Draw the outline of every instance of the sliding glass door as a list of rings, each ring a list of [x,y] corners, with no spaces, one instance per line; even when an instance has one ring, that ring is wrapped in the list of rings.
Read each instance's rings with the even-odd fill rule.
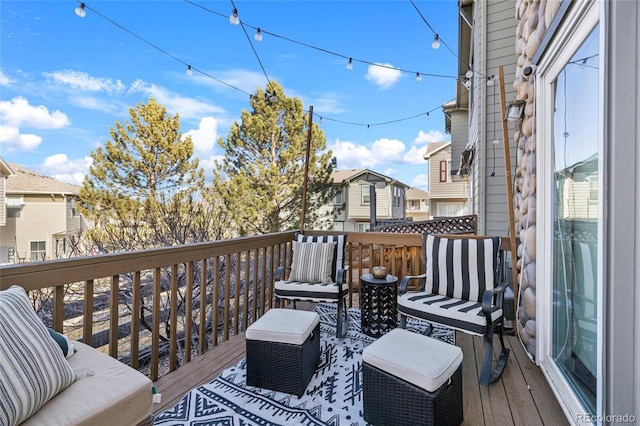
[[[541,217],[538,221],[539,259],[541,307],[540,331],[541,336],[540,363],[569,417],[576,420],[594,418],[601,411],[602,393],[602,260],[603,200],[603,121],[601,55],[601,43],[598,5],[594,1],[577,4],[576,9],[582,7],[581,13],[569,14],[548,48],[547,55],[541,63],[537,84],[536,111],[540,114],[538,144],[539,184],[538,193]]]
[[[552,212],[553,224],[553,313],[552,346],[551,355],[573,391],[590,413],[596,413],[597,368],[598,256],[598,230],[600,205],[602,198],[599,188],[600,153],[599,148],[599,27],[595,27],[554,81],[555,96],[553,122],[553,208]]]

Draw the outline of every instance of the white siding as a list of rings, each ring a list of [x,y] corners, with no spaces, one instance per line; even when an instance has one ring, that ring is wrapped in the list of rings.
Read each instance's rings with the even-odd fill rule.
[[[0,177],[0,226],[4,226],[6,223],[6,212],[5,197],[6,191],[5,193],[6,185],[6,178],[2,177]]]
[[[8,219],[7,227],[15,229],[13,235],[19,235],[16,246],[17,253],[21,257],[26,256],[29,261],[30,242],[35,241],[45,241],[47,256],[52,258],[52,235],[57,232],[61,232],[66,230],[66,218],[67,204],[64,199],[59,196],[53,202],[51,196],[48,195],[44,196],[24,196],[25,205],[22,209],[20,218],[12,219]]]

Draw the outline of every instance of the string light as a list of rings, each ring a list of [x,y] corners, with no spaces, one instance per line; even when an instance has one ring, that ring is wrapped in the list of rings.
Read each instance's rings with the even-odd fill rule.
[[[83,18],[86,16],[85,3],[81,3],[80,6],[76,7],[75,10],[75,14],[79,17]]]
[[[229,22],[233,25],[237,25],[241,22],[240,21],[236,8],[234,8],[231,15],[229,17]]]
[[[465,76],[467,79],[471,79],[473,77],[474,73],[471,69],[470,67],[465,74]]]
[[[416,72],[416,81],[420,82],[421,80],[422,82],[422,77],[419,72]]]
[[[465,78],[463,82],[464,86],[469,90],[471,89],[472,84],[470,79],[466,78]]]
[[[494,75],[490,75],[492,76],[487,77],[487,86],[494,86],[496,78],[496,76]]]
[[[184,62],[172,54],[140,36],[92,8],[89,9],[102,18],[162,53],[187,66],[187,72],[193,72],[192,66]],[[320,117],[321,122],[324,119],[338,123],[350,125],[362,126],[366,125],[368,130],[372,126],[381,126],[410,120],[425,115],[430,120],[430,113],[440,109],[442,104],[427,112],[423,112],[407,117],[377,123],[369,124],[345,121],[328,117]],[[215,77],[203,71],[197,71],[204,76],[210,78],[235,90],[239,91],[248,95],[250,100],[254,98],[254,95]],[[287,40],[335,55],[345,57],[345,56],[299,42],[288,39]],[[412,72],[396,68],[356,59],[357,61],[376,66],[396,69],[403,72]],[[227,17],[223,14],[209,10],[188,0],[185,0],[185,2],[201,8],[222,17]],[[425,75],[438,77],[457,78],[452,76],[423,73]],[[269,99],[274,102],[280,98],[274,92]],[[240,23],[236,8],[228,20],[235,16],[238,20],[238,24]],[[348,69],[353,69],[353,58],[349,58]],[[78,9],[85,13],[85,4],[81,3]],[[287,38],[267,32],[268,34],[285,39]],[[80,11],[76,11],[77,16],[84,16]],[[450,102],[458,99],[457,96],[446,102]],[[251,28],[256,28],[244,23],[243,26],[247,26]]]
[[[263,37],[261,29],[258,27],[256,32],[254,36],[254,39],[259,42],[261,42],[263,39]]]
[[[441,44],[440,39],[438,34],[435,34],[434,40],[432,43],[432,48],[435,50],[439,49],[440,45]]]
[[[193,75],[192,66],[190,65],[188,65],[186,72],[186,73],[188,76],[192,76]]]

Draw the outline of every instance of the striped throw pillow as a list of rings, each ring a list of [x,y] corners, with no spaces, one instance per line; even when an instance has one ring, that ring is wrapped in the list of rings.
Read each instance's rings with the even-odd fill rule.
[[[17,286],[13,286],[8,289],[0,292],[0,362],[2,366],[0,370],[0,424],[5,425],[19,424],[27,419],[57,394],[72,384],[78,376],[74,373],[61,351],[32,307],[25,290]]]
[[[332,283],[332,266],[336,242],[325,243],[315,242],[301,242],[293,241],[293,257],[290,276],[288,281],[293,282],[316,283]]]

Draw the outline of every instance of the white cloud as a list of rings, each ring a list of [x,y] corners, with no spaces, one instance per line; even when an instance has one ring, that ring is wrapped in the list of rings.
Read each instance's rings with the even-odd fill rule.
[[[81,108],[103,112],[107,112],[116,115],[128,114],[129,105],[124,102],[118,101],[112,97],[102,99],[90,96],[70,96],[69,99],[70,103]]]
[[[169,113],[174,114],[179,113],[181,119],[199,119],[205,115],[210,114],[224,114],[224,109],[220,107],[196,99],[184,97],[165,88],[152,84],[147,83],[141,80],[136,80],[132,85],[130,91],[143,93],[148,96],[153,98],[160,104],[166,107]]]
[[[420,165],[427,164],[426,160],[424,159],[424,155],[426,151],[424,147],[412,146],[404,155],[403,162],[411,164]]]
[[[429,179],[427,174],[417,174],[413,179],[410,184],[413,187],[419,188],[424,190],[428,190]]]
[[[413,143],[416,145],[426,145],[432,142],[439,142],[448,141],[449,137],[445,134],[440,131],[436,130],[431,130],[427,133],[421,130],[420,130]]]
[[[207,152],[212,150],[216,146],[218,122],[214,117],[203,117],[200,122],[198,129],[192,129],[183,134],[183,137],[191,136],[192,141],[194,145],[194,150],[197,152]]]
[[[8,76],[1,70],[0,71],[0,86],[9,86],[16,82],[16,80],[12,79]]]
[[[117,93],[122,93],[126,90],[126,86],[119,80],[114,80],[107,78],[90,77],[88,73],[71,70],[64,70],[47,73],[42,73],[46,78],[58,84],[66,85],[79,90],[94,92],[104,92],[112,94]]]
[[[16,97],[9,101],[0,101],[0,124],[6,125],[12,127],[30,127],[42,129],[56,129],[68,126],[72,124],[66,115],[58,110],[51,113],[44,105],[34,106],[30,105],[28,101],[21,97]]]
[[[59,111],[50,112],[44,105],[34,106],[30,105],[28,101],[21,97],[16,97],[9,101],[0,101],[0,142],[10,153],[16,150],[25,151],[30,151],[35,149],[42,143],[42,137],[36,134],[24,133],[20,129],[24,127],[42,129],[57,129],[69,126],[71,122],[65,114]]]
[[[336,157],[339,169],[344,169],[371,168],[375,167],[378,161],[374,156],[370,149],[362,145],[356,145],[355,143],[348,141],[343,141],[337,139],[332,145],[327,147],[332,151],[334,157]]]
[[[340,101],[341,95],[335,93],[327,93],[316,96],[318,97],[313,96],[308,100],[303,98],[305,104],[310,105],[314,105],[314,113],[329,114],[339,114],[345,112],[345,108],[340,106]]]
[[[381,65],[383,66],[369,65],[367,70],[366,79],[374,83],[382,89],[388,89],[394,86],[397,81],[401,78],[402,74],[400,70],[387,63],[377,63],[377,65]]]
[[[403,154],[406,148],[404,143],[396,139],[380,138],[372,143],[371,150],[374,156],[381,159],[381,162],[394,162],[399,161],[403,158]]]
[[[42,137],[32,134],[20,134],[18,127],[9,127],[0,125],[0,145],[6,147],[8,153],[17,150],[26,151],[30,151],[38,147],[42,141]]]
[[[50,175],[54,178],[65,182],[81,186],[85,176],[88,172],[89,168],[92,163],[91,157],[86,157],[75,160],[70,160],[66,154],[61,153],[59,154],[55,154],[46,158],[42,166],[42,171]]]

